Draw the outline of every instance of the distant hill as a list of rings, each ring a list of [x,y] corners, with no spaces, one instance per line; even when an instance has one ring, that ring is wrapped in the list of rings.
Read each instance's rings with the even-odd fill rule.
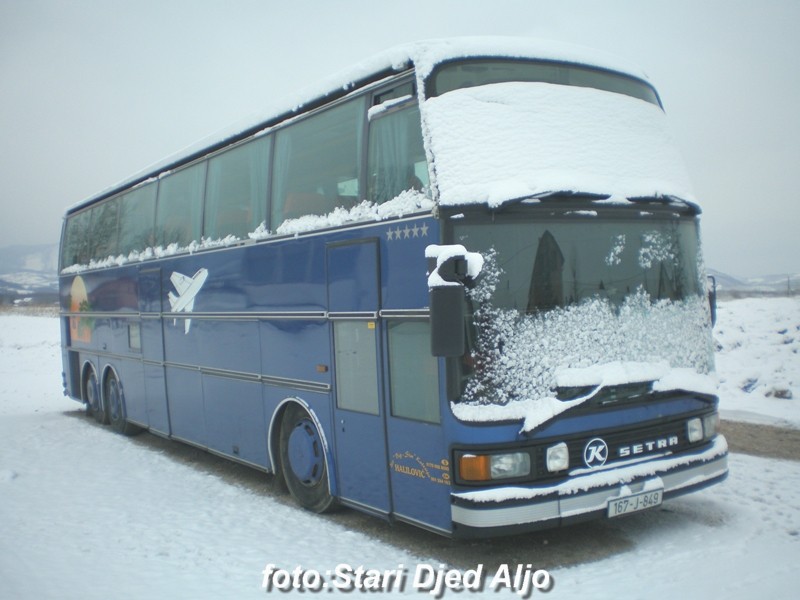
[[[714,276],[716,280],[718,293],[723,296],[729,295],[734,296],[763,295],[783,295],[790,294],[797,295],[800,291],[800,273],[788,274],[780,274],[746,278],[739,278],[708,268],[708,274]]]
[[[53,243],[48,245],[17,245],[0,248],[0,304],[9,303],[26,298],[42,301],[49,301],[57,296],[58,245]]]

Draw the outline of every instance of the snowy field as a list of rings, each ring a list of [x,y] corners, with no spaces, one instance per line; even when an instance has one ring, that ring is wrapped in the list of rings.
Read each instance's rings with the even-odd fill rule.
[[[716,365],[720,383],[719,394],[722,399],[722,417],[728,419],[800,428],[800,297],[787,298],[749,298],[720,303],[714,335],[717,345]]]
[[[54,318],[0,315],[0,598],[194,598],[263,598],[262,571],[269,562],[290,570],[298,566],[324,573],[340,564],[408,572],[405,588],[376,594],[379,598],[415,594],[412,579],[420,565],[437,568],[448,556],[417,556],[265,496],[99,427],[76,415],[79,405],[61,395],[58,321]],[[800,558],[800,463],[732,454],[729,479],[721,485],[665,504],[662,509],[614,522],[610,527],[631,541],[629,549],[599,561],[550,571],[554,584],[547,598],[632,598],[795,598]],[[717,362],[724,417],[800,426],[800,299],[749,299],[721,303],[715,336],[719,347]],[[444,597],[520,597],[486,588],[480,593],[445,591]],[[270,597],[289,595],[272,590]],[[535,556],[528,560],[536,570]]]

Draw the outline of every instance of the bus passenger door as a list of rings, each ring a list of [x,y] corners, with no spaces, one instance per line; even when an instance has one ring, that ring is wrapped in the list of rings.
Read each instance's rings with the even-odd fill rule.
[[[339,496],[346,502],[380,514],[388,514],[391,510],[389,488],[385,422],[385,408],[381,398],[380,343],[378,314],[380,305],[378,242],[375,238],[331,244],[327,248],[328,305],[332,328],[335,386],[334,421],[335,465]]]

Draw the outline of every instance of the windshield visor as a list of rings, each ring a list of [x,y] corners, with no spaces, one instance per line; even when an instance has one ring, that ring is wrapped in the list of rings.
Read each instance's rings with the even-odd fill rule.
[[[643,81],[620,73],[574,64],[549,61],[473,59],[446,63],[438,67],[430,78],[426,88],[428,96],[437,96],[453,90],[503,82],[536,82],[592,88],[627,95],[660,106],[658,97],[654,89]]]

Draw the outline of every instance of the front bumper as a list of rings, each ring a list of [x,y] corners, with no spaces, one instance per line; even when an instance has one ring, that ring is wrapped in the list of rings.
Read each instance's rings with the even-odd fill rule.
[[[707,445],[694,453],[671,454],[635,461],[612,464],[600,469],[577,469],[572,471],[569,478],[557,484],[540,486],[496,488],[452,494],[453,537],[470,537],[516,533],[559,526],[572,522],[605,516],[609,502],[646,491],[663,490],[664,499],[687,493],[721,481],[727,476],[727,443],[723,435],[718,435]]]

